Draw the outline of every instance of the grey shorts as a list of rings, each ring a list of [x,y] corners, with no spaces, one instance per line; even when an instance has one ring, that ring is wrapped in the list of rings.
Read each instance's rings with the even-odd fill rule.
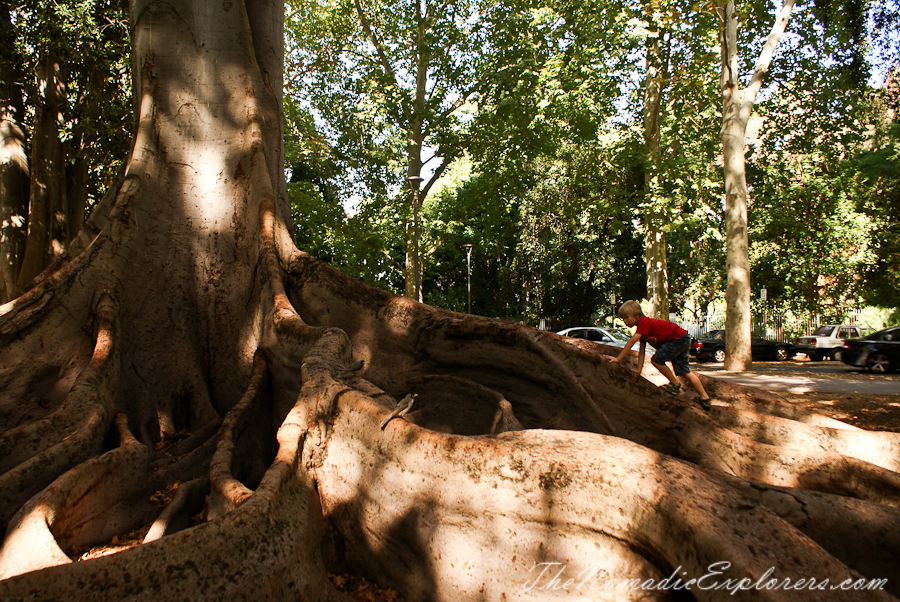
[[[668,340],[660,346],[652,357],[652,361],[658,364],[672,363],[673,371],[676,376],[682,376],[690,373],[689,362],[689,353],[691,342],[691,336],[689,333],[680,338]]]

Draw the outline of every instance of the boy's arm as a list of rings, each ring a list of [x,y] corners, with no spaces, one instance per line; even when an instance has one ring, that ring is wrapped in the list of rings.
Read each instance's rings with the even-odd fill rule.
[[[642,337],[640,340],[638,355],[638,363],[636,371],[640,374],[641,373],[645,358],[646,341]]]
[[[619,355],[619,356],[610,360],[614,363],[620,362],[630,350],[635,342],[641,341],[641,350],[643,350],[645,344],[641,339],[642,335],[636,332],[629,341],[625,345]]]

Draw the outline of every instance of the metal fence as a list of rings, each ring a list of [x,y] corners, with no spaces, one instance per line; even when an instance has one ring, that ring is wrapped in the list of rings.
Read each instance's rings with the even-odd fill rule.
[[[752,314],[751,327],[754,336],[759,336],[771,340],[791,342],[798,337],[812,334],[818,327],[824,324],[859,324],[860,310],[853,310],[842,316],[828,316],[818,315],[801,317],[763,312]],[[714,313],[705,316],[699,321],[689,321],[677,320],[675,316],[670,316],[671,320],[676,322],[694,337],[699,338],[714,330],[725,328],[725,313]],[[877,327],[878,325],[867,325]]]

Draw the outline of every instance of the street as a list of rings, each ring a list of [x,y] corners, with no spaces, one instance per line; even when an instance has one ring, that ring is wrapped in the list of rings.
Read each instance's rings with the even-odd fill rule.
[[[711,377],[775,392],[810,393],[866,394],[875,395],[900,395],[900,373],[877,375],[835,361],[811,362],[803,358],[780,362],[754,362],[752,372],[725,372],[722,363],[691,363],[692,371]]]

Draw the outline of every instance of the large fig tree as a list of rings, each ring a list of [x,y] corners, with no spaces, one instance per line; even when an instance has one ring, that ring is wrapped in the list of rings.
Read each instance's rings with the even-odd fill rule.
[[[446,312],[367,287],[292,245],[281,163],[282,4],[268,0],[132,0],[136,130],[126,172],[91,216],[65,256],[28,291],[0,308],[0,511],[5,532],[0,557],[0,600],[319,600],[340,598],[327,574],[353,572],[398,591],[406,600],[657,599],[889,600],[900,592],[893,578],[900,573],[900,435],[859,430],[806,412],[764,393],[707,382],[718,402],[708,415],[687,399],[668,395],[626,366],[609,364],[602,353],[520,325]],[[414,394],[412,411],[381,426],[399,398]],[[114,553],[81,555],[95,545]]]

